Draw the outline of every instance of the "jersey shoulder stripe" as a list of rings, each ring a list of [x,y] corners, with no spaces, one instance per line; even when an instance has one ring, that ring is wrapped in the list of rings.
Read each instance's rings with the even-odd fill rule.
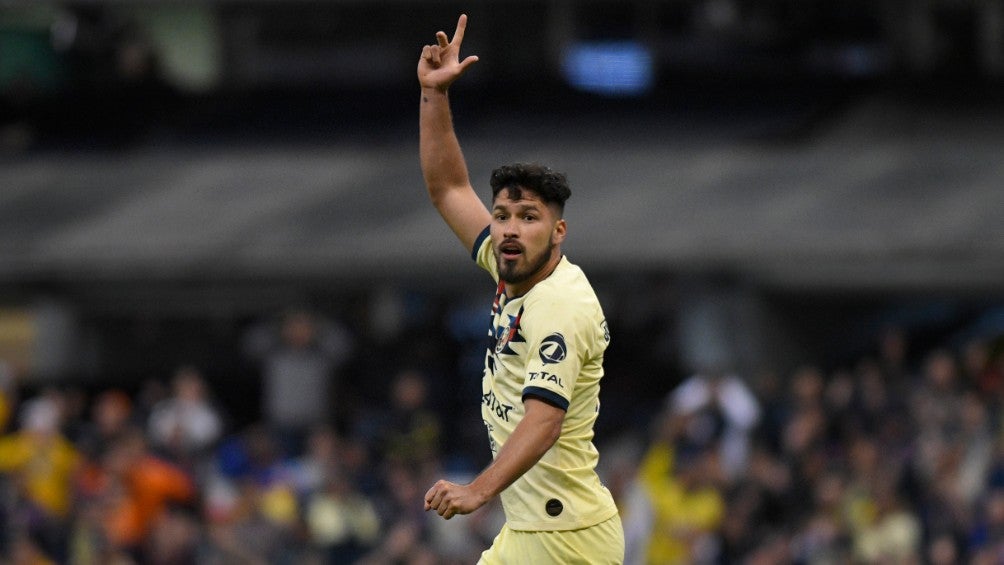
[[[473,261],[478,261],[479,255],[483,244],[485,240],[489,237],[490,233],[490,226],[486,226],[482,231],[476,238],[471,251],[471,257]]]
[[[570,402],[568,399],[555,392],[545,388],[533,386],[528,386],[523,389],[522,398],[525,402],[526,397],[535,397],[562,410],[567,412]]]

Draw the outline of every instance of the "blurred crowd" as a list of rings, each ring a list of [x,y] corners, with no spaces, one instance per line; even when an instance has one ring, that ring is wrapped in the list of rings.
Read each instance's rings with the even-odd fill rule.
[[[744,380],[732,375],[693,376],[672,390],[663,410],[653,419],[649,441],[620,497],[631,563],[900,564],[1004,563],[1004,428],[1000,408],[1004,390],[1004,366],[988,340],[973,339],[958,351],[940,347],[922,353],[915,364],[907,359],[907,336],[899,330],[885,332],[875,355],[860,357],[852,367],[825,371],[814,365],[805,365],[784,376],[768,372]]]
[[[504,520],[497,504],[450,524],[424,514],[421,500],[426,488],[443,475],[465,481],[475,469],[473,462],[453,461],[442,450],[450,444],[442,410],[430,403],[430,372],[405,367],[366,386],[336,389],[336,374],[353,360],[382,369],[384,365],[348,329],[303,310],[292,310],[277,323],[262,323],[247,330],[243,345],[244,356],[259,369],[261,386],[260,420],[244,425],[228,414],[227,404],[250,397],[240,391],[212,385],[197,365],[178,366],[164,383],[152,379],[133,391],[111,387],[89,393],[72,386],[21,387],[8,370],[0,376],[0,498],[0,562],[100,564],[155,563],[318,563],[470,563],[489,544]],[[236,388],[252,386],[251,382],[232,384]]]
[[[467,481],[488,461],[477,403],[462,401],[478,392],[479,326],[458,313],[451,325],[449,364],[432,363],[443,355],[424,346],[437,335],[404,335],[428,356],[408,356],[406,365],[350,330],[305,311],[292,311],[277,321],[248,329],[242,351],[261,373],[260,419],[238,425],[226,408],[244,384],[212,385],[197,365],[177,366],[167,379],[127,391],[112,387],[91,391],[60,385],[30,388],[0,370],[0,562],[100,564],[156,563],[401,564],[474,563],[505,521],[497,501],[472,514],[446,521],[422,511],[422,494],[439,477]],[[830,368],[807,364],[785,374],[767,370],[757,374],[701,373],[680,377],[651,405],[624,399],[625,382],[613,382],[627,368],[614,358],[598,434],[602,476],[619,504],[627,538],[627,563],[899,564],[1004,563],[1004,363],[992,335],[963,345],[912,352],[907,332],[887,331],[876,348],[846,367]],[[371,389],[337,387],[355,363],[377,368]]]

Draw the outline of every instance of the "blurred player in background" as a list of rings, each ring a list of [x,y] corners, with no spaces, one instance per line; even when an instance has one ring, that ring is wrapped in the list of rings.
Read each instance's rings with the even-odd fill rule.
[[[476,56],[458,58],[468,18],[462,14],[451,41],[443,31],[436,34],[437,44],[424,47],[417,67],[420,86],[420,154],[423,173],[432,202],[477,263],[498,280],[482,386],[482,412],[494,461],[468,485],[439,480],[425,495],[425,507],[446,519],[475,510],[500,494],[507,521],[491,547],[482,554],[481,563],[621,563],[625,553],[623,531],[615,503],[595,472],[599,454],[592,443],[594,423],[599,412],[599,382],[603,374],[602,359],[610,338],[601,307],[584,273],[563,256],[560,247],[568,232],[562,211],[570,192],[564,175],[539,165],[506,165],[493,171],[491,181],[493,198],[490,212],[474,192],[453,126],[447,91],[450,85],[478,60]]]

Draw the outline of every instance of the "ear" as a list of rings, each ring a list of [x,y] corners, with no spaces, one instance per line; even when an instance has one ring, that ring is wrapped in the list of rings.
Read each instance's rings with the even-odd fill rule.
[[[567,234],[567,225],[564,219],[559,219],[555,224],[552,233],[551,240],[552,244],[558,245],[563,242]]]

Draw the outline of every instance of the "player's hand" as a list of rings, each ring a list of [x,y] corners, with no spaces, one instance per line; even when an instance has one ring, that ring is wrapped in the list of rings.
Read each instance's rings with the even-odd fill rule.
[[[460,485],[444,480],[439,480],[426,492],[424,508],[426,511],[433,510],[447,520],[458,514],[468,514],[480,508],[486,501],[485,499],[474,492],[469,485]]]
[[[418,65],[418,77],[420,84],[423,88],[432,88],[444,91],[472,65],[479,60],[477,56],[468,56],[462,62],[458,57],[463,40],[467,21],[467,16],[463,13],[459,18],[453,39],[449,40],[445,32],[441,31],[436,33],[437,44],[424,46]]]

